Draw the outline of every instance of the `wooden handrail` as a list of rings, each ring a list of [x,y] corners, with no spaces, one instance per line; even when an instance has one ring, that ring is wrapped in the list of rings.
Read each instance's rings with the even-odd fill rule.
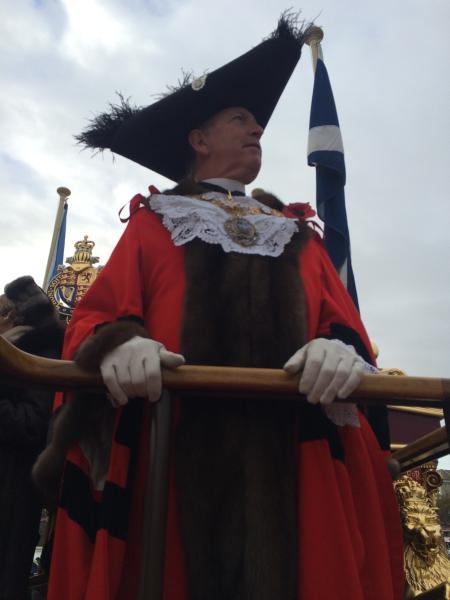
[[[235,392],[241,394],[269,394],[284,397],[300,397],[298,393],[298,375],[291,375],[280,369],[259,369],[193,366],[183,366],[173,370],[162,369],[163,387],[175,390],[215,393],[222,395]],[[2,382],[20,386],[38,385],[57,390],[79,389],[102,391],[104,385],[100,374],[83,371],[73,361],[46,359],[21,351],[0,336],[0,377]],[[352,395],[344,401],[362,404],[401,405],[412,405],[444,408],[444,415],[450,411],[450,380],[446,379],[402,376],[396,377],[385,375],[367,375]],[[155,564],[155,557],[162,562],[164,554],[164,527],[155,527],[155,523],[166,523],[160,506],[166,506],[167,490],[163,489],[156,501],[152,494],[155,489],[155,481],[167,481],[165,460],[171,419],[166,419],[167,423],[149,438],[151,442],[159,439],[164,447],[157,452],[151,449],[146,489],[146,513],[144,519],[143,538],[153,540],[153,546],[143,550],[142,570],[139,588],[139,598],[161,597],[161,577],[152,575],[149,582],[149,564]],[[423,462],[434,452],[433,457],[441,456],[449,450],[449,432],[443,428],[392,454],[401,463],[402,472]],[[165,407],[161,400],[156,406],[156,426]]]
[[[450,450],[448,434],[446,427],[442,427],[425,435],[410,443],[403,448],[393,452],[392,457],[400,462],[402,472],[409,470],[417,466],[448,454]]]
[[[163,386],[173,390],[194,391],[192,390],[220,393],[240,392],[246,394],[274,394],[286,396],[298,396],[298,375],[291,375],[280,369],[263,369],[228,367],[198,366],[183,366],[174,370],[162,369]],[[82,370],[72,361],[43,358],[21,351],[0,336],[0,375],[3,382],[20,386],[37,385],[52,388],[56,390],[79,389],[101,390],[104,386],[99,373],[90,373]],[[382,403],[380,404],[431,406],[444,407],[449,404],[450,379],[415,377],[393,377],[386,375],[366,375],[357,389],[344,402],[355,402],[363,404]]]

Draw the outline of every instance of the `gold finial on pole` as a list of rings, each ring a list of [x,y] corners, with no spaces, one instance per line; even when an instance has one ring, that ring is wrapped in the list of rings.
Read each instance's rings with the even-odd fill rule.
[[[57,190],[56,190],[61,200],[61,198],[66,199],[71,195],[71,191],[69,188],[65,187],[61,186],[63,187],[58,187]]]
[[[324,36],[323,29],[317,26],[312,26],[309,30],[305,37],[305,43],[310,46],[313,66],[313,72],[315,72],[318,58],[320,50],[320,44]]]

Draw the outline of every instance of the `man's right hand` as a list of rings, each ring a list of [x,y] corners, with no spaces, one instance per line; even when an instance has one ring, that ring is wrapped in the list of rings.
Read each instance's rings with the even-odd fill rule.
[[[161,366],[168,368],[175,368],[184,364],[184,356],[167,351],[163,344],[150,339],[136,336],[117,347],[103,358],[100,367],[103,380],[109,392],[110,399],[114,407],[126,405],[129,398],[140,397],[146,397],[151,402],[155,402],[160,398],[162,389],[161,374]]]

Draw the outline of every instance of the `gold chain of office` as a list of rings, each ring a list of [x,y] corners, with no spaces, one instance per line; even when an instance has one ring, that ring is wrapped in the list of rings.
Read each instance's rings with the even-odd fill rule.
[[[191,197],[207,202],[222,209],[233,216],[242,217],[249,215],[259,215],[261,214],[279,217],[285,216],[280,211],[268,207],[264,209],[258,207],[252,206],[245,207],[235,200],[229,192],[227,198],[213,199],[206,198],[202,195],[195,195]]]

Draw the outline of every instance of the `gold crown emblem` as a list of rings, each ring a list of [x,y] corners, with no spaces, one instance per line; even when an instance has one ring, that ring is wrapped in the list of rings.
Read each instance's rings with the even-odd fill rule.
[[[95,241],[89,240],[86,234],[82,240],[78,241],[74,244],[75,250],[73,257],[68,257],[66,261],[73,266],[75,263],[80,264],[94,264],[99,261],[98,257],[92,257],[92,251],[95,245]]]

